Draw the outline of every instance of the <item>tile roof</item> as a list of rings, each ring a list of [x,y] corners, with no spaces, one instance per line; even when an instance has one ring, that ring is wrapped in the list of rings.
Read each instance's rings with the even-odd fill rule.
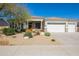
[[[55,17],[51,17],[46,20],[54,20],[52,21],[56,20],[55,21],[66,20],[63,18],[59,18]]]
[[[79,21],[79,19],[73,19],[61,18],[55,17],[51,17],[46,20],[48,21]]]
[[[43,19],[43,17],[41,16],[31,16],[32,19]]]

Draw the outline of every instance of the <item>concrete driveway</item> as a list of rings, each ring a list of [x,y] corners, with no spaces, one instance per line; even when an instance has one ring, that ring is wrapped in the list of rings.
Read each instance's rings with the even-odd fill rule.
[[[5,56],[5,55],[8,56],[19,56],[17,55],[21,56],[25,56],[23,55],[28,56],[55,56],[53,55],[58,56],[79,56],[79,33],[52,33],[52,37],[56,39],[57,40],[61,40],[59,41],[63,44],[59,45],[31,45],[17,46],[0,46],[0,55]]]
[[[74,33],[70,32],[72,33],[52,33],[52,36],[56,39],[61,41],[62,43],[62,45],[71,46],[77,46],[78,48],[79,44],[79,33],[78,32]]]

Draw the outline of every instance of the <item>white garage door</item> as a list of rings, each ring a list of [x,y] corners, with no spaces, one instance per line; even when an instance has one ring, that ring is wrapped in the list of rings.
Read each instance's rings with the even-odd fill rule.
[[[76,28],[75,24],[68,24],[68,32],[75,32],[76,31],[75,26]]]
[[[65,32],[65,24],[48,24],[47,27],[47,31],[50,32]]]

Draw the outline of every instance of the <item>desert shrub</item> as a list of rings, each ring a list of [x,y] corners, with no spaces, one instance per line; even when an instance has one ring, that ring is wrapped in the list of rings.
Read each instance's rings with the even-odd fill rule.
[[[30,29],[27,29],[26,32],[32,32],[32,31],[31,27]]]
[[[10,35],[14,35],[15,34],[15,30],[12,28],[4,28],[3,31],[4,34],[8,36]]]
[[[39,30],[42,32],[44,32],[44,30]]]
[[[35,31],[36,35],[40,35],[40,31],[36,29]]]
[[[40,35],[40,32],[38,31],[37,30],[36,35]]]
[[[24,37],[27,36],[30,38],[34,37],[32,36],[32,32],[25,32]]]
[[[51,34],[49,32],[45,32],[45,36],[50,36]]]

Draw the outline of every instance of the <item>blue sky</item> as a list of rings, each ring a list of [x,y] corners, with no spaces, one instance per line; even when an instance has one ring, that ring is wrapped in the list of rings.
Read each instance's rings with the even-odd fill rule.
[[[50,17],[56,17],[69,18],[74,18],[79,19],[79,4],[77,3],[25,3],[27,4],[23,4],[27,9],[28,7],[29,13],[33,16],[37,16]]]

